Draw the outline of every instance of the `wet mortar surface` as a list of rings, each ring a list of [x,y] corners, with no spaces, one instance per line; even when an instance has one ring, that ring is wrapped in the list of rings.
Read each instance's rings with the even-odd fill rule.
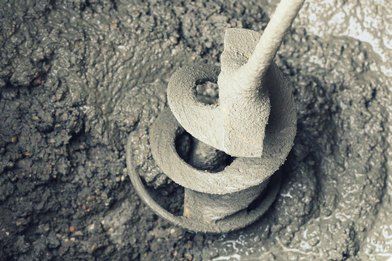
[[[392,184],[388,176],[390,152],[389,144],[390,80],[380,67],[380,60],[369,44],[347,37],[319,37],[306,31],[306,25],[294,26],[278,53],[277,64],[292,82],[297,105],[298,129],[294,147],[282,169],[285,176],[281,190],[275,203],[262,219],[244,230],[217,236],[191,233],[175,227],[158,217],[139,200],[130,183],[126,170],[124,146],[129,133],[136,133],[133,153],[147,183],[164,197],[174,199],[167,208],[179,209],[180,191],[161,172],[152,159],[149,146],[145,146],[151,122],[166,105],[165,91],[169,77],[180,66],[196,61],[219,64],[219,55],[223,48],[224,27],[241,27],[261,31],[268,21],[268,5],[264,6],[258,1],[194,1],[152,2],[112,0],[63,3],[56,1],[2,1],[0,11],[1,26],[0,101],[0,260],[83,259],[208,260],[246,259],[308,260],[313,257],[321,260],[368,259],[378,260],[392,255],[392,222],[388,216]]]

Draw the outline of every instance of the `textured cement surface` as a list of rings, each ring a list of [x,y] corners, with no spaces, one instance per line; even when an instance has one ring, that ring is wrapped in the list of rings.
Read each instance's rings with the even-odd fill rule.
[[[63,3],[59,1],[1,1],[0,14],[0,123],[0,255],[2,259],[91,259],[95,257],[116,259],[213,259],[217,260],[266,258],[285,259],[383,260],[392,255],[392,222],[390,218],[392,184],[389,175],[391,151],[387,145],[391,142],[389,115],[391,109],[390,80],[387,76],[391,34],[387,19],[391,12],[386,1],[368,1],[362,0],[309,2],[300,13],[299,20],[283,43],[277,58],[277,64],[293,82],[298,110],[298,133],[293,150],[283,169],[287,175],[278,199],[264,219],[243,231],[218,237],[187,233],[156,217],[136,196],[126,175],[124,149],[127,135],[132,131],[139,134],[139,139],[147,139],[149,122],[164,108],[164,92],[170,75],[181,65],[188,64],[197,58],[217,65],[225,27],[243,27],[260,31],[265,26],[275,1],[264,5],[259,1],[229,1],[195,1],[152,1],[147,4],[141,1],[78,1]],[[136,147],[140,155],[140,166],[146,170],[146,179],[168,197],[176,198],[179,192],[169,184],[151,160],[148,147]],[[336,13],[342,20],[331,19]],[[351,30],[350,22],[358,26]]]

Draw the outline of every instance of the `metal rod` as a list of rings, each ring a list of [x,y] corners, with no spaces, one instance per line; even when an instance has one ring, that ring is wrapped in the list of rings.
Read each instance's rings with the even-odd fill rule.
[[[260,38],[260,39],[246,65],[250,77],[251,77],[256,81],[262,80],[280,46],[286,32],[287,32],[302,6],[305,0],[282,0],[278,5],[268,24]]]

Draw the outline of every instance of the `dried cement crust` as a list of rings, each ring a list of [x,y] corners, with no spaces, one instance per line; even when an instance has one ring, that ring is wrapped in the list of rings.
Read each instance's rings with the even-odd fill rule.
[[[221,57],[222,69],[216,81],[218,68],[200,64],[200,68],[188,67],[180,69],[171,77],[167,91],[168,101],[171,110],[184,129],[199,140],[232,156],[241,157],[261,157],[264,150],[263,146],[266,133],[265,129],[269,118],[272,105],[270,99],[269,89],[285,89],[287,84],[278,71],[277,67],[272,62],[264,77],[255,83],[253,78],[248,76],[252,71],[247,62],[260,38],[260,34],[252,30],[240,29],[227,29],[225,37],[225,47]],[[213,106],[204,104],[196,99],[195,89],[196,85],[208,81],[219,82],[219,106]],[[288,111],[293,110],[293,103],[283,95],[281,105]]]
[[[169,110],[163,111],[153,124],[150,134],[150,141],[152,153],[155,160],[164,173],[177,183],[186,188],[200,192],[212,194],[226,194],[240,191],[247,188],[259,185],[273,174],[284,162],[293,144],[296,131],[296,117],[291,90],[285,83],[282,75],[275,65],[272,65],[267,75],[266,80],[274,79],[277,84],[273,85],[268,84],[272,106],[271,115],[266,130],[266,137],[264,141],[264,152],[261,158],[235,158],[233,162],[222,171],[214,174],[208,173],[202,170],[195,169],[184,161],[177,153],[175,145],[175,138],[183,131],[179,124]],[[206,65],[203,67],[190,67],[182,70],[192,71],[194,75],[201,77],[214,78],[213,72],[217,72],[216,67]],[[189,115],[189,121],[196,120],[193,115]],[[214,128],[210,125],[206,125],[207,129],[212,129]],[[199,118],[198,122],[206,123]],[[214,124],[214,122],[208,121],[208,124]]]

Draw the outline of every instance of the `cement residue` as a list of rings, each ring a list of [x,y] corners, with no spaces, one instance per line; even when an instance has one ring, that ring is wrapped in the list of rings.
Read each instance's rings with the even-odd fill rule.
[[[244,27],[260,31],[268,19],[258,1],[224,2],[172,2],[82,1],[66,4],[50,1],[31,2],[3,1],[0,9],[1,25],[0,96],[0,256],[4,259],[38,259],[107,258],[182,259],[258,257],[284,259],[336,259],[357,258],[378,260],[391,254],[390,181],[387,176],[388,141],[389,125],[387,113],[390,109],[390,82],[379,67],[379,61],[369,45],[346,37],[317,37],[300,28],[293,30],[282,46],[277,64],[292,80],[298,107],[298,133],[294,148],[284,168],[286,178],[278,200],[264,219],[243,231],[216,237],[190,234],[172,226],[155,216],[135,195],[125,172],[124,144],[127,136],[132,130],[145,139],[151,119],[165,106],[164,89],[171,74],[190,57],[200,57],[216,65],[222,48],[224,27]],[[166,179],[157,170],[150,180],[157,187],[167,187]],[[177,196],[174,190],[167,190],[166,197]],[[155,168],[153,161],[145,162],[146,168]],[[134,148],[148,154],[150,148]]]

